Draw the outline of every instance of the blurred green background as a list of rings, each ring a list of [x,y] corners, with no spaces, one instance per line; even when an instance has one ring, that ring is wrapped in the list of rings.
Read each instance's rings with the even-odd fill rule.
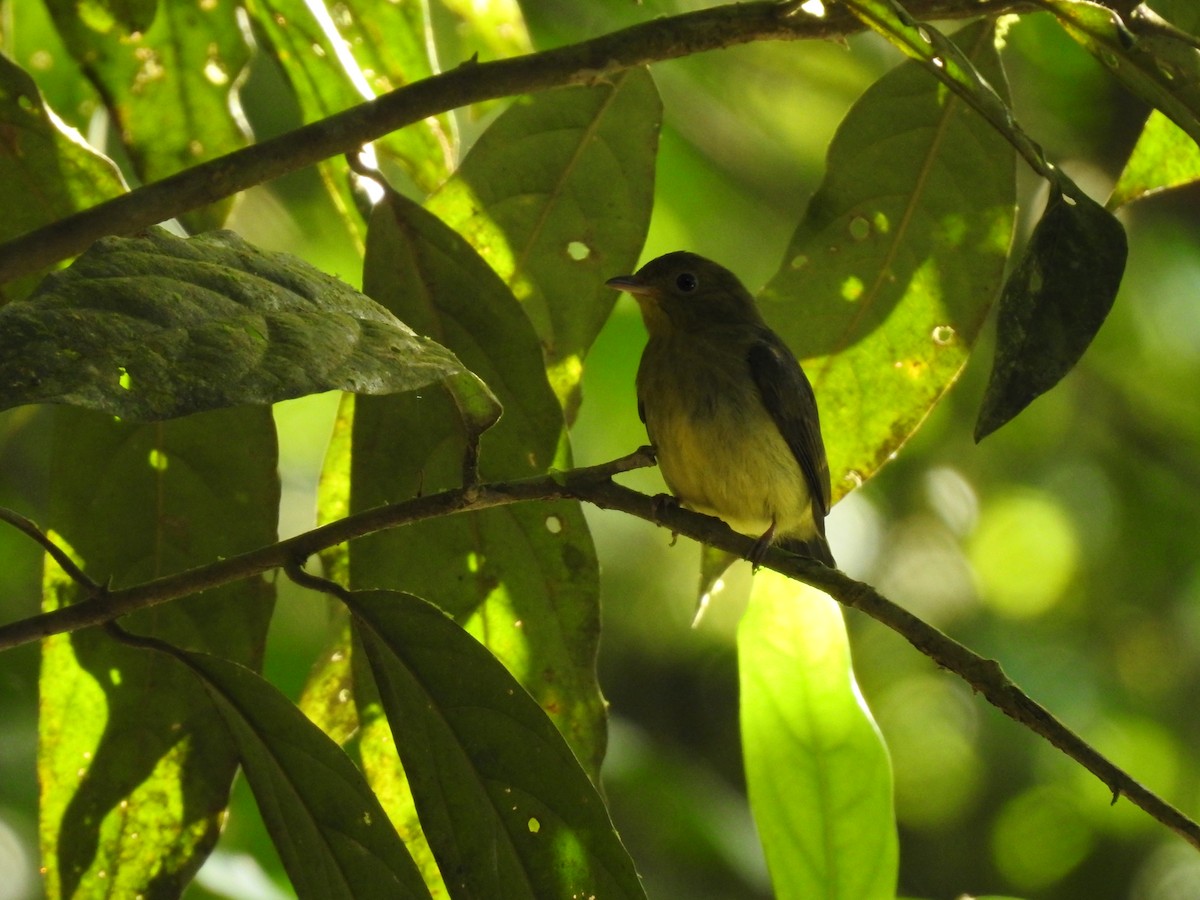
[[[989,331],[953,391],[891,464],[837,506],[829,522],[830,541],[843,568],[1005,668],[1018,684],[1118,764],[1186,812],[1200,811],[1200,529],[1200,192],[1193,188],[1138,203],[1121,214],[1130,236],[1130,263],[1115,309],[1078,370],[978,448],[970,434],[990,362]],[[1200,897],[1200,856],[1074,764],[993,709],[889,631],[853,612],[847,615],[859,683],[892,752],[901,836],[901,894],[930,899],[989,893],[1036,898],[1182,900]],[[741,564],[693,630],[697,546],[618,514],[588,510],[602,563],[604,634],[599,669],[613,719],[605,786],[616,823],[654,898],[767,898],[772,893],[745,800],[738,741],[735,633],[750,576]],[[875,38],[858,36],[845,43],[772,44],[735,48],[653,67],[666,108],[655,213],[644,259],[681,247],[716,258],[756,290],[773,272],[822,170],[824,149],[846,108],[898,57]],[[1146,112],[1044,14],[1025,16],[1009,30],[1006,57],[1019,121],[1085,189],[1103,200],[1132,146]],[[37,650],[27,646],[0,655],[0,898],[37,898],[35,748]],[[602,462],[644,443],[632,386],[644,335],[634,305],[623,297],[589,357],[573,448],[579,464]],[[296,253],[355,284],[358,256],[310,171],[244,195],[229,225],[255,243]],[[223,843],[188,896],[273,897],[289,893],[244,785],[239,785]],[[315,485],[337,398],[327,395],[279,405],[284,493],[280,533],[293,534],[313,525]],[[56,111],[98,143],[105,139],[96,103],[44,22],[24,11],[16,29],[7,4],[4,50],[32,71]],[[45,418],[28,407],[0,415],[0,502],[38,518],[45,495]],[[521,3],[535,47],[554,46],[695,5],[669,2],[568,4],[530,0]],[[266,660],[269,677],[296,697],[327,631],[327,608],[284,585]],[[36,612],[41,560],[28,540],[0,530],[0,616],[6,621]],[[260,56],[241,94],[247,117],[260,138],[299,122],[277,72]],[[468,55],[443,12],[439,36],[445,68]],[[1040,189],[1026,177],[1022,221],[1041,212]],[[656,471],[633,473],[625,482],[648,491],[663,490]],[[459,120],[466,141],[487,123],[464,115]]]

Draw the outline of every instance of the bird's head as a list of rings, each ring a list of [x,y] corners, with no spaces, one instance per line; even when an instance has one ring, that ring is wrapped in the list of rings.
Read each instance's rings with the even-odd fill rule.
[[[648,331],[653,335],[702,330],[706,328],[762,322],[750,294],[734,274],[722,266],[696,254],[683,251],[676,251],[657,258],[644,265],[636,274],[611,278],[605,283],[609,286],[630,293],[638,303]]]

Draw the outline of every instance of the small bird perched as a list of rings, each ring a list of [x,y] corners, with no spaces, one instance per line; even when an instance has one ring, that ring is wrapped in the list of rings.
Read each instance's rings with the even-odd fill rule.
[[[675,251],[647,263],[636,274],[609,279],[605,284],[635,296],[649,335],[637,375],[638,414],[644,422],[666,484],[684,507],[721,518],[734,530],[759,537],[750,559],[756,566],[772,543],[833,567],[835,563],[823,529],[831,501],[830,478],[814,392],[793,353],[765,323],[750,293],[729,270],[696,254]]]

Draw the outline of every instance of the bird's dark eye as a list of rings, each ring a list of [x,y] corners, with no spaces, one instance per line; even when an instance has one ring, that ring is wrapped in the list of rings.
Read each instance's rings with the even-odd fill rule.
[[[677,277],[676,282],[678,289],[684,292],[690,292],[696,289],[698,285],[698,280],[696,276],[689,272],[684,272]]]

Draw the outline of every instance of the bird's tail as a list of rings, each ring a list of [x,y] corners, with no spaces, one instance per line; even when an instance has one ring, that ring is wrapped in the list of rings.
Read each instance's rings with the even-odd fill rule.
[[[782,537],[777,542],[777,546],[792,553],[817,560],[831,568],[836,568],[836,564],[830,547],[824,534],[819,533],[813,537],[803,540],[790,537]]]

